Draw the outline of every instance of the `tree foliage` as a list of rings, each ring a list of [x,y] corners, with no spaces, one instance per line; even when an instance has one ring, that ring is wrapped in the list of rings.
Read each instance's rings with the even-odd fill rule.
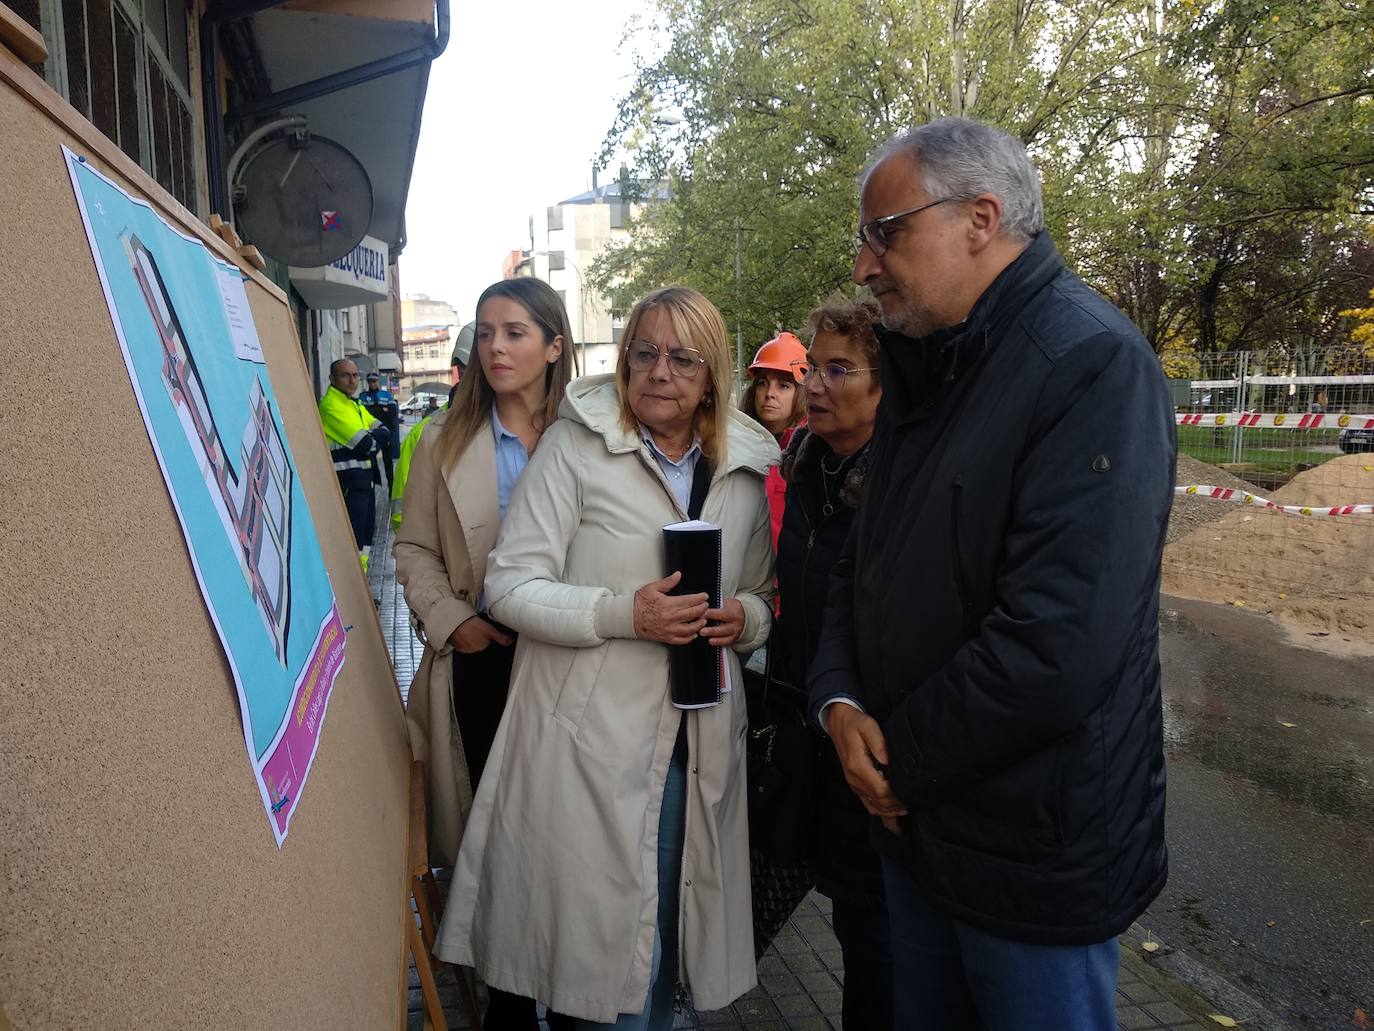
[[[1289,348],[1313,355],[1341,340],[1374,272],[1369,233],[1374,162],[1374,4],[1358,0],[657,0],[658,25],[667,49],[641,66],[605,144],[631,153],[636,181],[671,185],[672,200],[645,208],[627,245],[609,252],[591,272],[596,283],[626,298],[668,281],[693,285],[717,302],[750,351],[780,328],[796,328],[817,298],[849,282],[859,176],[874,146],[901,128],[947,114],[964,114],[1003,127],[1026,142],[1043,175],[1049,228],[1070,263],[1133,317],[1157,351],[1202,353],[1231,348]]]

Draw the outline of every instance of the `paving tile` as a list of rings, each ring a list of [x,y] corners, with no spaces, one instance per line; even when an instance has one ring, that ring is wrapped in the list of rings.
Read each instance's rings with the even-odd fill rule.
[[[1158,1028],[1161,1024],[1151,1015],[1139,1007],[1133,1005],[1117,1006],[1117,1026],[1124,1031],[1143,1031]]]
[[[805,1017],[817,1017],[822,1015],[820,1009],[810,997],[804,994],[800,995],[782,997],[774,1000],[780,1014],[791,1023]]]
[[[808,949],[804,952],[788,955],[783,958],[789,970],[797,974],[827,969],[820,956]]]
[[[801,974],[798,978],[808,993],[814,997],[817,993],[836,991],[839,987],[839,981],[828,971],[821,970]]]
[[[840,990],[809,993],[812,999],[826,1016],[834,1019],[837,1024],[842,1014],[843,994]]]
[[[771,950],[758,961],[757,971],[760,978],[775,974],[786,973],[788,969],[781,956]]]
[[[740,1024],[738,1018],[734,1012],[728,1009],[718,1011],[698,1012],[697,1016],[702,1026],[707,1028],[722,1027],[736,1027]]]
[[[747,995],[733,1004],[733,1008],[737,1016],[746,1021],[775,1018],[779,1015],[779,1011],[772,1001],[765,997],[751,997]]]
[[[773,997],[801,993],[803,989],[802,983],[795,975],[784,973],[782,974],[767,975],[760,978],[760,983],[766,993]]]
[[[1166,1001],[1146,1004],[1141,1007],[1151,1014],[1159,1023],[1172,1025],[1191,1021],[1191,1016],[1172,1002]]]

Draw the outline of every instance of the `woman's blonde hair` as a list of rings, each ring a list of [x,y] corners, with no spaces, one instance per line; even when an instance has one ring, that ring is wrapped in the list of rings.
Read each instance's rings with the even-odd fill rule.
[[[561,357],[546,366],[544,380],[544,403],[535,415],[535,424],[541,432],[555,421],[565,390],[573,375],[574,343],[566,310],[557,293],[545,282],[528,276],[494,283],[482,293],[475,309],[479,318],[484,302],[497,297],[511,298],[525,308],[542,332],[546,347],[561,335],[563,343]],[[452,469],[473,439],[488,425],[496,396],[485,376],[480,358],[480,343],[475,343],[472,355],[458,385],[446,419],[441,427],[438,448],[440,467],[446,473]]]
[[[665,287],[652,292],[637,302],[629,314],[622,338],[626,345],[639,338],[641,322],[653,311],[662,310],[667,313],[680,346],[693,348],[701,352],[709,380],[703,400],[694,416],[694,431],[699,439],[702,453],[714,462],[720,463],[726,455],[726,429],[728,422],[728,393],[732,375],[732,366],[727,327],[718,309],[699,292],[687,287]],[[627,432],[633,432],[639,422],[629,403],[628,387],[630,374],[627,347],[622,347],[617,359],[615,377],[620,403],[620,423]]]

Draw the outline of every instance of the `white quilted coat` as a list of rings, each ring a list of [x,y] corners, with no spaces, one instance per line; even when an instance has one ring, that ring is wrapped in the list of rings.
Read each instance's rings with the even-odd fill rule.
[[[657,901],[657,831],[663,786],[680,719],[686,720],[690,752],[680,920],[680,977],[699,1009],[719,1010],[755,985],[750,895],[744,750],[746,721],[743,691],[738,686],[716,707],[682,713],[669,702],[667,647],[633,636],[634,590],[665,575],[661,527],[687,517],[639,436],[620,429],[615,384],[603,375],[572,383],[555,424],[545,434],[517,486],[488,567],[484,591],[494,617],[520,633],[508,703],[463,838],[437,951],[443,959],[474,967],[489,985],[541,1001],[561,1013],[602,1022],[643,1008],[649,986]],[[746,653],[762,644],[769,630],[773,572],[764,474],[780,457],[771,436],[745,416],[729,411],[727,456],[717,464],[701,517],[723,526],[724,591],[741,599],[747,622],[735,650]],[[730,677],[739,686],[739,658],[728,655]]]

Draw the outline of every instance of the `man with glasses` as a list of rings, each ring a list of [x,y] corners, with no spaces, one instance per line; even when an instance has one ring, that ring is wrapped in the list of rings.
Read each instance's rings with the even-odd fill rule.
[[[882,309],[881,358],[883,388],[863,506],[834,577],[819,648],[810,670],[811,713],[833,739],[849,784],[875,819],[892,926],[896,1027],[1112,1030],[1119,935],[1141,914],[1165,883],[1164,774],[1157,615],[1161,552],[1172,495],[1175,442],[1171,401],[1158,361],[1133,324],[1065,267],[1044,230],[1039,176],[1021,144],[998,130],[950,117],[897,135],[877,152],[863,185],[853,280],[870,288]]]

